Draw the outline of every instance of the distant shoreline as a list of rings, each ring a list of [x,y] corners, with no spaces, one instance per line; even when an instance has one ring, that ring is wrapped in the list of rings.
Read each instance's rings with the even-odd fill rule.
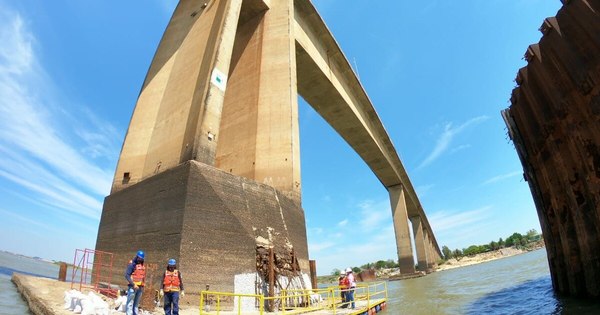
[[[513,256],[533,251],[538,250],[545,247],[542,241],[541,243],[530,248],[516,248],[512,247],[499,249],[497,250],[484,253],[477,254],[472,256],[468,256],[462,257],[459,261],[454,258],[448,260],[436,268],[436,271],[441,271],[463,267],[482,263]]]
[[[442,271],[469,266],[509,257],[541,249],[545,247],[544,241],[538,241],[540,242],[533,243],[528,247],[523,248],[509,247],[470,256],[461,257],[459,260],[452,258],[442,263],[435,268],[435,272]],[[400,272],[398,268],[389,268],[385,269],[376,270],[376,280],[386,280],[393,279],[400,276]],[[325,276],[318,276],[317,279],[318,283],[326,284],[329,283],[337,283],[337,275],[329,275]]]

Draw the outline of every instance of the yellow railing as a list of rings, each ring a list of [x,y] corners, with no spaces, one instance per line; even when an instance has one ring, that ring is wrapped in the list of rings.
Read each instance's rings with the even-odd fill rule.
[[[329,310],[335,315],[338,308],[349,303],[341,300],[341,293],[349,290],[342,290],[338,285],[324,289],[305,289],[283,290],[277,296],[271,297],[255,294],[239,294],[223,292],[209,291],[202,291],[200,295],[200,315],[213,314],[219,315],[222,311],[228,314],[237,314],[248,313],[247,308],[249,306],[254,309],[253,313],[263,315],[265,312],[269,311],[279,314],[296,314],[320,310]],[[387,282],[379,282],[377,283],[366,283],[357,285],[355,289],[354,296],[355,302],[363,300],[367,301],[367,309],[372,308],[371,302],[376,299],[379,300],[383,299],[387,300]],[[244,309],[241,306],[245,305]]]

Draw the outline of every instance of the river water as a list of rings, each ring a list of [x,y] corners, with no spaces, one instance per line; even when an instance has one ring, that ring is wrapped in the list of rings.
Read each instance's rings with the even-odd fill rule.
[[[546,251],[543,249],[524,254],[475,265],[438,272],[419,278],[388,282],[388,308],[379,314],[385,315],[408,314],[570,314],[600,314],[600,302],[570,299],[559,299],[553,293],[546,256]],[[56,279],[58,272],[58,266],[50,263],[0,252],[0,315],[14,315],[30,314],[25,303],[21,298],[10,278],[13,272],[27,273]]]

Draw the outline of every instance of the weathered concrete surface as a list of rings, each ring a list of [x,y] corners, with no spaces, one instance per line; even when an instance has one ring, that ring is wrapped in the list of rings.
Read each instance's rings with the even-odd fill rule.
[[[513,90],[510,108],[502,113],[522,163],[525,174],[534,198],[544,237],[554,289],[561,294],[577,296],[600,297],[600,198],[600,35],[600,1],[563,0],[564,4],[555,18],[547,18],[540,29],[544,35],[538,44],[531,45],[526,52],[527,66],[519,70],[516,81],[519,86]]]
[[[71,315],[75,313],[63,308],[64,304],[64,292],[72,289],[70,283],[62,282],[53,279],[43,278],[14,273],[11,279],[13,283],[17,286],[17,290],[21,293],[22,296],[27,302],[31,312],[37,315]]]
[[[71,290],[71,283],[67,282],[62,282],[52,279],[37,277],[14,273],[11,280],[16,285],[17,289],[28,304],[31,312],[36,315],[72,315],[76,313],[64,308],[64,292]],[[180,315],[187,315],[198,314],[198,299],[194,297],[187,296],[180,300]],[[148,311],[153,315],[164,314],[163,309],[158,307]],[[109,304],[109,308],[114,306],[114,300],[107,298],[103,299]],[[86,295],[90,290],[85,289],[81,292]],[[73,289],[79,289],[76,285]],[[120,315],[125,313],[116,313]]]
[[[304,274],[309,272],[308,254],[304,212],[295,202],[271,187],[242,177],[236,176],[196,161],[189,161],[108,196],[105,201],[96,246],[97,250],[113,252],[115,256],[112,283],[125,284],[123,273],[126,265],[138,249],[146,250],[146,263],[158,265],[158,272],[151,273],[155,283],[169,258],[175,258],[184,277],[186,292],[202,291],[208,283],[212,290],[234,292],[234,275],[256,273],[257,237],[267,240],[274,248],[277,255],[289,257],[292,247]]]

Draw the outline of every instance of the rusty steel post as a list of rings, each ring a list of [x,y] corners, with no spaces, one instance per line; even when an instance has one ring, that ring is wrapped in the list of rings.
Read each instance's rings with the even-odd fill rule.
[[[310,274],[312,289],[316,289],[317,287],[317,280],[316,261],[314,260],[309,260]]]
[[[67,265],[65,262],[61,262],[59,272],[58,279],[59,281],[64,282],[66,281]]]
[[[273,248],[269,248],[269,297],[274,297],[275,276],[274,263],[274,252]],[[274,301],[270,298],[268,305],[269,311],[272,312],[274,307]]]

